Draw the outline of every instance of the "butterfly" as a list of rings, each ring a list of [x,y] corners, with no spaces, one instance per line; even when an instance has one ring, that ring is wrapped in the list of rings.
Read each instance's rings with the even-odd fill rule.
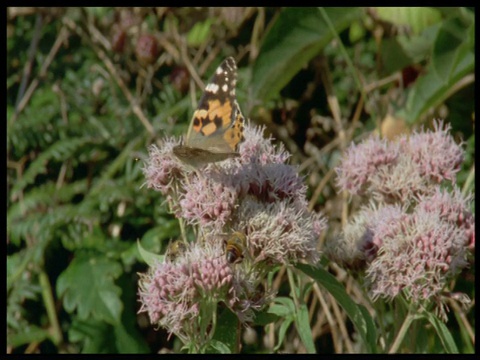
[[[181,161],[196,168],[201,167],[210,163],[222,161],[231,158],[239,157],[238,148],[239,144],[244,138],[243,134],[244,128],[244,118],[236,99],[235,88],[237,77],[237,68],[233,57],[227,57],[218,67],[206,87],[198,106],[193,115],[184,144],[175,146],[172,151]]]

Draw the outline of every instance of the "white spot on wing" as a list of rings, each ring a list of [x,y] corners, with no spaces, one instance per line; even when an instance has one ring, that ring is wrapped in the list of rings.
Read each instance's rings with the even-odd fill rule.
[[[213,83],[209,83],[206,87],[205,90],[214,94],[216,94],[218,92],[219,86],[217,84]]]

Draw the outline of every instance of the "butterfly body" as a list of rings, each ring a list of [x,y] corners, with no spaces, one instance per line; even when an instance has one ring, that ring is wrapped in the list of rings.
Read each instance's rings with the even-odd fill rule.
[[[232,57],[228,57],[220,65],[206,87],[197,109],[194,113],[184,144],[173,147],[173,153],[185,163],[197,168],[210,163],[221,161],[239,156],[238,152],[238,145],[243,139],[244,118],[236,100],[235,91],[237,67]]]

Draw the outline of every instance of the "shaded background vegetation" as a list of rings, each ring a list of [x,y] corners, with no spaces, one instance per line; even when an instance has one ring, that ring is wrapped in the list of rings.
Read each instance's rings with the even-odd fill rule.
[[[153,352],[178,351],[180,344],[161,329],[154,330],[145,314],[137,315],[137,273],[147,270],[137,251],[136,239],[149,251],[162,253],[170,240],[179,236],[179,225],[159,194],[143,187],[142,169],[148,145],[166,136],[184,134],[206,80],[225,57],[233,56],[239,65],[238,99],[245,115],[253,123],[266,126],[266,133],[285,144],[309,187],[310,209],[324,212],[329,220],[329,230],[319,242],[320,249],[328,236],[334,236],[349,215],[341,211],[346,200],[352,213],[360,200],[345,198],[335,187],[334,168],[344,148],[375,131],[388,138],[440,116],[452,125],[454,138],[465,141],[466,161],[458,177],[459,186],[474,187],[474,18],[471,10],[462,8],[339,8],[123,8],[8,8],[7,25],[7,352]],[[365,351],[342,310],[328,295],[325,301],[314,291],[306,295],[316,350],[321,353]],[[243,352],[304,352],[295,327],[278,321],[270,324],[254,324],[242,334]],[[473,352],[473,310],[466,314],[453,311],[449,325],[460,352]],[[354,300],[372,309],[358,282],[332,262],[327,269],[343,283]],[[474,297],[474,266],[460,276],[457,287]],[[418,351],[442,351],[434,335],[419,342]],[[270,280],[279,294],[284,293],[285,273],[281,268]]]

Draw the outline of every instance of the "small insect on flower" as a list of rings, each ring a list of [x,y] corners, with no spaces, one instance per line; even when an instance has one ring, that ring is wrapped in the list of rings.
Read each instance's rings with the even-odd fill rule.
[[[226,258],[228,263],[233,264],[239,263],[243,260],[245,251],[247,246],[246,240],[246,236],[240,232],[234,232],[229,239],[225,241],[226,251]]]
[[[187,247],[184,241],[180,240],[176,240],[168,245],[165,255],[166,259],[170,262],[173,262],[186,251]]]

